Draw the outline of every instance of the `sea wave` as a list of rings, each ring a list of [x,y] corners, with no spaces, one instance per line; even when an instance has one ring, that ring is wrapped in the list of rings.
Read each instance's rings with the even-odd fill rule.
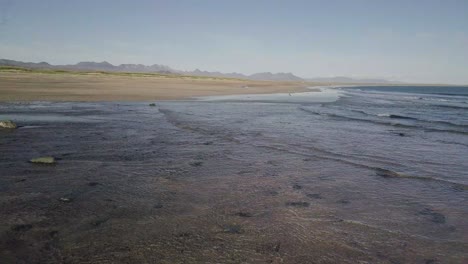
[[[369,118],[363,118],[346,115],[342,114],[319,111],[310,110],[303,107],[299,107],[299,110],[315,115],[325,116],[337,119],[370,123],[381,125],[385,125],[395,127],[407,128],[418,129],[423,130],[427,132],[445,132],[450,133],[463,134],[468,135],[468,130],[466,129],[468,126],[452,123],[448,121],[424,120],[405,116],[389,114],[378,115],[374,115],[364,112],[365,111],[353,110],[356,112],[360,112],[366,114],[370,116],[374,116],[387,117],[393,119],[404,119],[418,121],[419,123],[434,124],[438,124],[445,125],[451,128],[438,128],[426,126],[417,123],[409,124],[399,123]]]

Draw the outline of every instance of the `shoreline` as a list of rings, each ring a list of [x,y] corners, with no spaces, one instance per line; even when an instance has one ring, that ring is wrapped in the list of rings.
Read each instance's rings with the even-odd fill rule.
[[[191,100],[201,97],[251,95],[264,95],[312,92],[315,88],[329,88],[378,85],[383,86],[398,86],[398,84],[386,84],[320,83],[292,81],[259,81],[254,80],[191,76],[153,75],[93,73],[61,72],[34,72],[0,71],[0,102],[35,102],[40,101],[61,102],[140,102],[186,100]],[[413,84],[409,86],[419,86]]]

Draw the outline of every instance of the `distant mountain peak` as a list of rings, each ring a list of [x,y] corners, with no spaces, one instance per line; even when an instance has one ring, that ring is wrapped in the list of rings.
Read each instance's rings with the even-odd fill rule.
[[[323,77],[309,78],[305,80],[313,82],[330,83],[345,83],[349,84],[353,83],[362,84],[364,83],[369,84],[385,84],[396,83],[400,83],[400,82],[385,80],[386,79],[366,78],[355,78],[343,76],[338,76],[334,77]]]

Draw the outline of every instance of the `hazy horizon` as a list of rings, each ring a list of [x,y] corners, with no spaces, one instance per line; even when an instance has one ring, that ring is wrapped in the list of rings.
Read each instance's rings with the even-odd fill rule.
[[[10,59],[35,62],[44,61],[54,64],[72,64],[82,61],[107,61],[115,65],[124,63],[147,64],[163,64],[179,70],[202,70],[250,74],[258,72],[291,72],[303,78],[342,76],[358,78],[378,78],[408,82],[468,84],[468,1],[391,1],[256,1],[252,3],[248,1],[225,2],[215,1],[140,1],[136,4],[129,1],[51,1],[43,2],[27,0],[0,0],[0,57]]]

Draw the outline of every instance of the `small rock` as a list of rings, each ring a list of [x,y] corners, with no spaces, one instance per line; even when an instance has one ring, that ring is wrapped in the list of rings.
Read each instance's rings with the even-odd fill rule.
[[[189,232],[182,232],[178,233],[175,235],[176,237],[185,238],[191,237],[193,235]]]
[[[298,190],[302,189],[302,186],[298,184],[294,184],[293,187],[293,189]]]
[[[307,194],[307,197],[317,199],[322,199],[322,196],[320,194],[314,193],[312,194]]]
[[[246,212],[239,212],[234,215],[236,215],[242,217],[252,217],[254,216],[250,213]]]
[[[12,227],[12,230],[17,232],[26,231],[30,230],[33,226],[30,224],[18,224],[20,225],[16,225]]]
[[[224,227],[224,232],[232,234],[238,234],[242,233],[242,229],[240,225],[228,225]]]
[[[376,175],[386,178],[396,178],[401,177],[401,175],[393,171],[385,169],[379,168],[377,168],[375,169]]]
[[[351,201],[344,199],[342,199],[338,201],[338,203],[345,204],[349,204],[350,202]]]
[[[149,106],[154,107],[157,105],[154,103],[150,103]]]
[[[300,202],[286,202],[286,206],[301,207],[307,207],[311,204],[307,202],[298,201]]]
[[[455,183],[453,186],[453,189],[456,191],[467,191],[468,189],[468,185],[463,184],[459,184]]]
[[[11,121],[9,120],[2,120],[4,121],[0,121],[0,128],[12,129],[16,129],[17,127],[17,125]]]
[[[70,198],[63,197],[59,198],[59,201],[63,202],[68,203],[72,202],[72,199]]]
[[[55,164],[55,158],[53,157],[38,157],[40,158],[35,158],[30,160],[31,163],[46,164]]]
[[[96,227],[101,225],[105,223],[110,219],[108,218],[102,218],[98,219],[94,221],[91,222],[91,225]]]
[[[196,167],[198,167],[202,165],[204,163],[200,161],[194,161],[196,162],[191,162],[190,165]]]
[[[89,181],[88,186],[92,186],[91,187],[99,185],[99,183],[97,182],[90,182]]]
[[[436,212],[433,210],[429,208],[426,208],[419,212],[420,215],[424,215],[430,217],[430,220],[435,223],[439,224],[443,224],[446,223],[446,218],[443,214]]]

